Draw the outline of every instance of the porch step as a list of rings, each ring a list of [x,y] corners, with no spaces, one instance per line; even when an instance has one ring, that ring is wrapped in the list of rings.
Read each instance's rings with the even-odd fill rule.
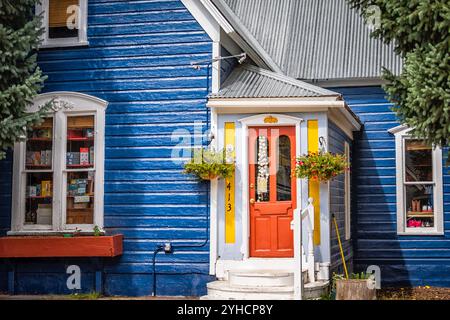
[[[202,300],[292,300],[294,299],[292,286],[271,287],[252,286],[232,286],[226,281],[215,281],[207,284],[208,291],[208,295],[200,298]],[[328,292],[329,282],[327,281],[317,281],[313,283],[308,283],[304,285],[303,299],[308,300],[315,300],[319,299]]]
[[[303,298],[303,299],[308,300],[315,300],[319,299],[324,295],[328,293],[329,287],[329,281],[317,281],[313,283],[307,283],[304,285]]]
[[[202,297],[202,299],[213,300],[291,300],[293,297],[293,287],[291,286],[270,287],[254,286],[240,286],[232,285],[227,281],[215,281],[207,284],[208,294],[206,297]]]
[[[292,287],[294,282],[294,274],[291,272],[286,271],[286,272],[275,270],[266,270],[257,272],[234,270],[229,272],[228,278],[230,286],[243,287],[288,287],[288,286]]]

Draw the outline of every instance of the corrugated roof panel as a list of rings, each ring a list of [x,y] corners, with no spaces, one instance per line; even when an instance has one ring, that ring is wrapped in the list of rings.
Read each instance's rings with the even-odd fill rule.
[[[236,68],[226,80],[218,93],[211,94],[209,98],[288,98],[311,97],[339,97],[340,94],[332,91],[308,84],[304,82],[250,65],[243,65]]]
[[[356,10],[350,8],[345,0],[216,0],[228,5],[244,26],[248,29],[274,61],[286,75],[296,78],[314,80],[360,78],[372,78],[381,76],[382,67],[386,67],[395,73],[400,74],[402,61],[394,52],[394,44],[386,45],[380,40],[370,37],[370,29]]]

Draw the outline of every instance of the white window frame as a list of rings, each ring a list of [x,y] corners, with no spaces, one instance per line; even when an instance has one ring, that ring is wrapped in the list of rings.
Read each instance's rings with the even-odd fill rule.
[[[41,0],[41,4],[36,4],[36,15],[44,14],[42,21],[44,29],[44,33],[42,35],[42,42],[40,48],[64,47],[81,46],[85,46],[89,44],[87,40],[87,25],[88,7],[87,0],[79,0],[79,4],[78,27],[78,37],[62,38],[49,38],[49,17],[48,12],[49,4],[49,0]]]
[[[345,226],[345,240],[351,240],[351,189],[350,170],[346,170],[344,174],[344,190],[345,188],[344,194],[345,200],[344,198]],[[346,140],[344,143],[344,154],[347,160],[347,165],[350,169],[350,145]]]
[[[77,229],[83,232],[93,232],[94,226],[98,226],[102,231],[104,226],[103,219],[104,178],[105,120],[105,113],[107,106],[107,102],[96,97],[74,92],[54,92],[39,95],[28,109],[28,112],[35,112],[44,104],[51,100],[54,100],[53,111],[47,115],[53,118],[53,135],[52,170],[46,170],[53,173],[53,199],[52,226],[38,225],[25,225],[25,207],[26,173],[34,171],[25,169],[26,142],[17,142],[14,147],[12,217],[11,230],[7,235],[28,234],[57,233],[71,231]],[[95,171],[94,208],[94,215],[93,224],[66,225],[66,201],[67,173],[76,171]],[[85,169],[66,169],[67,116],[93,115],[95,124],[94,149],[95,159],[93,168]],[[33,170],[37,172],[43,172],[44,170]]]
[[[388,131],[395,135],[396,159],[396,188],[397,210],[397,235],[443,235],[443,190],[442,167],[442,149],[439,147],[434,147],[432,153],[433,175],[433,184],[434,222],[434,228],[407,228],[406,224],[405,195],[405,178],[404,174],[405,160],[405,150],[404,145],[405,139],[413,138],[410,133],[412,129],[405,126],[399,126]]]

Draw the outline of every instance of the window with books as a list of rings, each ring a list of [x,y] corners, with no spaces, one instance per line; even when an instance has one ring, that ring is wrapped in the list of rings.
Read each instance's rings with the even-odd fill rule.
[[[53,117],[47,117],[40,125],[35,127],[28,132],[26,144],[25,169],[26,175],[25,208],[25,212],[24,223],[30,225],[39,225],[52,226],[53,182],[53,163],[52,159],[53,143]]]
[[[66,93],[67,97],[61,96],[54,97],[50,94],[40,95],[32,109],[52,99],[57,107],[41,123],[30,130],[25,141],[17,143],[14,150],[13,213],[13,220],[11,232],[48,231],[54,232],[75,229],[86,231],[92,231],[95,226],[103,227],[103,217],[103,184],[104,132],[104,117],[106,102],[96,98],[76,93]]]
[[[442,152],[440,148],[434,147],[428,144],[423,140],[412,137],[408,128],[404,130],[396,133],[396,139],[397,157],[396,161],[397,181],[397,211],[398,233],[403,234],[439,234],[443,232],[442,166]]]
[[[36,13],[43,15],[44,30],[42,42],[42,47],[55,47],[66,46],[87,45],[87,0],[43,0],[36,6]]]

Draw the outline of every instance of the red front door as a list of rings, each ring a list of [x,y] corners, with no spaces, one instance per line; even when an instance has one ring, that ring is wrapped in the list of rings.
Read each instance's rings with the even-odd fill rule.
[[[250,257],[293,257],[293,233],[290,226],[293,216],[293,211],[296,207],[296,179],[291,176],[295,163],[295,127],[249,127],[249,196],[250,218]]]

